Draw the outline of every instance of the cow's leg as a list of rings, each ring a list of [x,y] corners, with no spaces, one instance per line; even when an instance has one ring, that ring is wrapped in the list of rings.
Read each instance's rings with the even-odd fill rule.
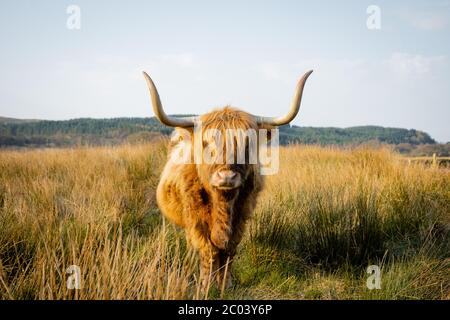
[[[224,283],[224,276],[225,278],[225,288],[230,288],[232,284],[231,265],[234,259],[236,253],[237,247],[241,241],[244,234],[245,228],[245,224],[247,217],[246,214],[237,215],[237,217],[234,221],[233,232],[230,237],[226,250],[220,250],[219,255],[219,274],[217,279],[221,287]]]
[[[212,280],[214,275],[217,271],[219,264],[219,255],[218,257],[219,250],[213,245],[208,236],[206,231],[206,229],[196,227],[198,228],[191,228],[187,230],[186,234],[189,244],[193,246],[199,253],[200,265],[200,279],[201,286],[203,290],[207,288]]]
[[[211,285],[218,270],[219,264],[219,257],[218,253],[219,253],[217,249],[211,245],[212,246],[203,248],[199,251],[200,257],[200,275],[201,287],[204,289],[206,289]]]
[[[230,254],[231,253],[226,250],[220,250],[218,256],[218,272],[216,277],[216,281],[217,281],[220,289],[223,285],[225,288],[229,288],[233,285],[232,284],[231,265],[233,261],[234,254],[230,255]]]

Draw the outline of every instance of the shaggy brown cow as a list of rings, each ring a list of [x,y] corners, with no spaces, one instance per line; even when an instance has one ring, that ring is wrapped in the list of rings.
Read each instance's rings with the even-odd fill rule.
[[[299,80],[289,113],[279,118],[258,117],[230,107],[208,113],[196,118],[178,118],[170,117],[165,114],[156,88],[150,77],[144,72],[149,90],[154,111],[158,119],[165,125],[176,127],[169,148],[169,159],[163,171],[157,190],[157,203],[164,216],[177,225],[185,229],[188,243],[200,253],[200,277],[203,287],[207,285],[212,274],[216,275],[216,281],[226,281],[227,285],[231,284],[229,264],[232,260],[244,233],[245,224],[255,208],[257,197],[263,187],[263,177],[260,173],[260,164],[247,162],[243,163],[224,161],[217,161],[213,163],[181,163],[174,161],[173,155],[184,148],[191,151],[190,159],[193,159],[196,134],[194,124],[201,123],[200,141],[203,147],[211,143],[212,137],[204,132],[214,129],[226,137],[226,130],[257,130],[261,128],[269,128],[289,123],[298,113],[305,81],[313,71],[309,71]],[[236,134],[233,143],[235,148],[240,143],[245,143],[248,150],[248,137],[241,142]]]

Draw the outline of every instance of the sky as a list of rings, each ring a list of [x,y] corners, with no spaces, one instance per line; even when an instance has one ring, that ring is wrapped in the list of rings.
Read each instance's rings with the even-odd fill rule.
[[[396,1],[231,1],[80,1],[44,0],[40,1],[0,0],[0,116],[20,118],[49,119],[132,117],[154,116],[142,72],[147,71],[156,84],[166,111],[170,114],[201,114],[228,104],[252,113],[267,116],[279,116],[288,111],[297,79],[308,70],[315,70],[306,84],[300,113],[292,123],[301,126],[325,126],[346,127],[364,125],[378,125],[423,130],[440,142],[450,141],[450,0]],[[74,4],[80,14],[70,9]]]

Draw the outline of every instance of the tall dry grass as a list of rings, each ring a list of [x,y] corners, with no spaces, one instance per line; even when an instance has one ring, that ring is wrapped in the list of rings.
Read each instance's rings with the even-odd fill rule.
[[[234,287],[224,293],[224,298],[395,299],[413,298],[448,299],[450,290],[449,235],[450,213],[450,172],[417,165],[408,166],[389,150],[356,149],[348,150],[307,146],[292,146],[281,149],[280,174],[268,177],[256,211],[233,267]],[[186,245],[183,233],[162,219],[155,203],[155,188],[167,154],[163,143],[133,146],[0,152],[0,299],[161,299],[204,298],[199,291],[197,257]],[[364,269],[371,264],[380,265],[382,272],[382,290],[368,290],[365,285],[367,276]],[[81,290],[68,290],[66,269],[71,265],[79,265],[82,275]],[[208,297],[217,298],[222,295],[213,287]]]

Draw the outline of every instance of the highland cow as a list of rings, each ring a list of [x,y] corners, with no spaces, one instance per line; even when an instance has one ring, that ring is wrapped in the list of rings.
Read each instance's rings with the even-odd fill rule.
[[[169,158],[162,173],[157,189],[157,203],[163,215],[175,224],[185,229],[187,242],[200,254],[200,278],[203,286],[207,286],[212,276],[219,282],[224,281],[228,287],[231,283],[230,265],[236,253],[237,247],[243,237],[246,223],[255,208],[258,196],[263,187],[263,178],[259,161],[251,163],[249,159],[251,150],[248,135],[237,134],[232,137],[233,153],[223,149],[229,142],[217,145],[216,156],[214,162],[195,161],[195,153],[196,139],[199,139],[201,149],[211,145],[214,138],[209,131],[229,138],[229,131],[247,132],[273,128],[293,121],[299,110],[304,86],[312,71],[308,71],[298,82],[290,110],[285,116],[274,118],[255,116],[228,106],[197,117],[172,117],[165,114],[156,88],[150,77],[144,72],[145,77],[150,93],[153,109],[157,118],[164,124],[176,128],[172,136],[169,147]],[[184,162],[175,161],[174,155],[182,150],[192,151],[187,155],[190,161]],[[244,147],[246,159],[244,163],[237,161],[238,149]],[[201,124],[202,131],[195,130],[197,123]],[[224,154],[231,154],[232,160]]]

